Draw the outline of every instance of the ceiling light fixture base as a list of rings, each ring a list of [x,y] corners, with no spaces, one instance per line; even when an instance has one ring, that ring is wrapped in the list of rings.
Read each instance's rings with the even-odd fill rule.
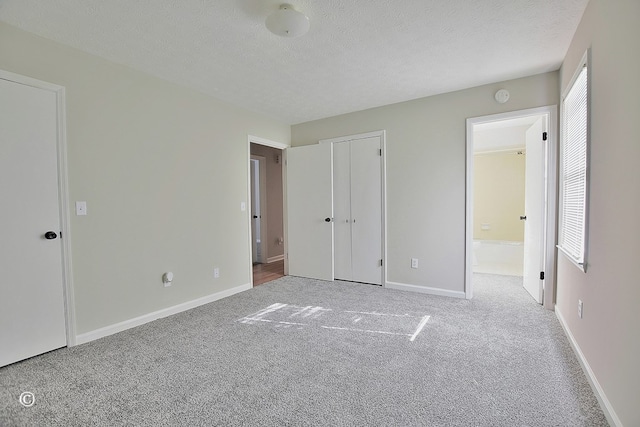
[[[271,32],[279,36],[286,37],[298,37],[307,33],[310,27],[309,18],[301,12],[297,11],[289,4],[282,4],[278,10],[272,13],[266,18],[265,25]]]

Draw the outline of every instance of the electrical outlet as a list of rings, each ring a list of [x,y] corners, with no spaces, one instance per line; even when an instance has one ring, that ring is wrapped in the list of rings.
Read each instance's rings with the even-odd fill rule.
[[[220,276],[220,272],[218,267],[215,267],[214,270],[214,278],[219,278]]]
[[[417,269],[418,267],[418,259],[416,258],[411,258],[411,268],[413,269]]]
[[[583,318],[583,304],[582,300],[578,300],[578,314],[579,318]]]

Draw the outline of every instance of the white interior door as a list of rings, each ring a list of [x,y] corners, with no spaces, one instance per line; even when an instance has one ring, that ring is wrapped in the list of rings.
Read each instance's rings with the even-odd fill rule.
[[[287,183],[288,271],[289,275],[327,280],[331,281],[334,277],[333,248],[333,191],[332,144],[318,144],[287,149]]]
[[[351,229],[352,239],[352,268],[354,281],[382,285],[382,277],[382,158],[380,154],[381,142],[380,136],[351,141],[351,205],[352,225]]]
[[[526,132],[525,207],[524,253],[523,276],[523,284],[525,288],[538,303],[543,303],[543,282],[540,278],[540,272],[544,270],[544,248],[543,241],[545,205],[544,189],[545,185],[545,142],[542,136],[544,129],[544,117],[540,117]]]
[[[0,247],[0,349],[0,367],[48,351],[66,346],[66,335],[62,267],[62,247],[59,235],[60,229],[57,160],[57,100],[54,92],[0,79],[0,195],[2,202],[3,243]],[[45,232],[55,232],[56,238],[51,234],[45,239]]]

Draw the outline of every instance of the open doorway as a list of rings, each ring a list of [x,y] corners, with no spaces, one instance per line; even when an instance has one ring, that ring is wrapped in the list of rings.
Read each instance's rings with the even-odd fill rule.
[[[467,226],[466,237],[467,251],[466,294],[469,299],[473,292],[473,273],[521,276],[523,285],[535,301],[552,309],[554,289],[553,285],[555,228],[555,141],[555,107],[544,107],[503,114],[467,119]]]
[[[251,259],[252,275],[252,284],[256,286],[284,276],[285,241],[284,236],[283,163],[283,149],[276,146],[267,145],[257,142],[254,137],[250,142],[249,158],[250,182]]]

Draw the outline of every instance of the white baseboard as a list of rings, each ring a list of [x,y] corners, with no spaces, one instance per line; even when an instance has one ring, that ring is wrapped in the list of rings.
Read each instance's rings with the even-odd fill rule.
[[[175,314],[212,302],[216,301],[243,291],[251,289],[251,284],[247,284],[238,286],[203,297],[150,313],[92,331],[85,333],[76,336],[76,345],[82,344],[120,332],[149,322]]]
[[[270,263],[278,261],[284,260],[284,254],[283,254],[276,256],[267,258],[267,263]]]
[[[556,315],[565,333],[568,338],[572,348],[577,357],[595,395],[610,425],[617,427],[623,427],[623,425],[605,394],[590,366],[570,330],[564,318],[557,305],[556,304],[555,309]]]
[[[441,296],[459,298],[465,299],[466,295],[464,291],[454,291],[437,288],[407,284],[400,283],[394,282],[386,282],[386,288],[422,293]]]

